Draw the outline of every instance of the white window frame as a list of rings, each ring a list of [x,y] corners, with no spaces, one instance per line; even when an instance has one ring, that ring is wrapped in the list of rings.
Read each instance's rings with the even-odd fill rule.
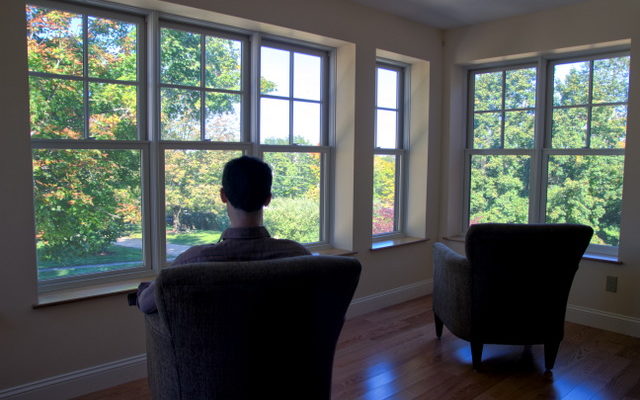
[[[546,213],[547,173],[549,157],[553,155],[594,155],[598,156],[617,155],[625,156],[625,149],[602,149],[582,148],[564,149],[552,148],[552,114],[554,109],[553,102],[553,73],[555,65],[565,63],[597,60],[631,55],[628,48],[616,48],[608,51],[595,53],[581,53],[548,57],[539,57],[534,60],[504,64],[497,64],[468,69],[467,88],[467,115],[466,144],[464,152],[465,165],[464,180],[464,209],[462,215],[462,232],[466,232],[469,226],[470,212],[471,170],[471,159],[473,155],[523,155],[530,156],[529,197],[529,223],[545,223]],[[536,67],[536,98],[534,126],[534,144],[532,149],[473,149],[474,99],[474,74]],[[620,246],[590,244],[587,250],[590,254],[617,257]],[[593,105],[591,96],[593,84],[593,63],[590,71],[588,103],[584,105],[589,109],[587,138],[590,136],[591,109]],[[504,104],[505,94],[503,89],[502,103],[503,107],[499,110],[503,112],[501,138],[503,144],[504,132]],[[597,105],[608,105],[608,102]],[[622,236],[618,241],[622,243]]]
[[[372,234],[372,242],[384,241],[405,236],[406,222],[407,194],[406,186],[408,166],[409,130],[410,122],[409,118],[410,102],[410,65],[393,60],[377,58],[376,65],[375,98],[377,99],[378,89],[377,75],[378,68],[396,71],[398,75],[397,108],[391,109],[375,105],[374,120],[374,147],[373,156],[380,155],[394,155],[396,160],[395,172],[394,231],[377,234]],[[398,120],[396,136],[396,148],[382,148],[377,145],[377,110],[390,110],[398,113]]]
[[[256,130],[254,150],[256,156],[262,159],[265,153],[274,152],[297,153],[320,153],[321,157],[320,196],[320,236],[319,241],[305,244],[309,249],[317,250],[330,247],[331,238],[330,219],[331,212],[329,208],[331,195],[331,186],[329,180],[333,156],[329,133],[330,107],[329,93],[331,49],[318,46],[309,47],[293,41],[287,41],[275,38],[266,37],[254,43],[257,45],[256,53],[260,54],[261,48],[266,47],[284,50],[294,53],[301,53],[321,57],[321,75],[320,80],[321,88],[319,101],[312,101],[305,99],[299,99],[294,96],[294,56],[290,57],[289,83],[290,91],[289,96],[262,94],[260,90],[260,67],[254,79],[256,91],[256,106],[258,110],[256,117]],[[268,98],[280,99],[289,101],[289,145],[278,145],[262,144],[260,129],[260,101],[263,97]],[[301,145],[293,143],[294,127],[293,119],[294,115],[294,101],[300,101],[316,103],[320,103],[320,145]]]
[[[32,148],[107,149],[132,149],[141,151],[141,160],[144,266],[131,269],[47,280],[37,282],[39,291],[44,292],[93,284],[148,277],[167,266],[166,257],[164,157],[165,150],[178,149],[209,150],[234,150],[261,158],[264,152],[313,152],[321,154],[320,242],[305,244],[310,249],[329,248],[332,238],[332,227],[330,223],[333,210],[331,206],[334,147],[334,129],[331,124],[335,102],[330,86],[334,80],[335,49],[329,47],[281,37],[275,37],[256,32],[148,10],[96,1],[87,6],[73,2],[41,0],[29,0],[26,4],[127,21],[138,22],[138,140],[132,141],[116,140],[111,141],[50,139],[32,139]],[[242,95],[241,136],[240,142],[188,141],[161,140],[160,128],[160,87],[182,87],[178,85],[160,83],[160,31],[162,27],[175,28],[193,32],[242,41]],[[259,126],[260,82],[259,60],[261,43],[293,51],[317,55],[322,57],[321,98],[321,142],[319,146],[283,145],[272,145],[260,144]],[[85,77],[70,77],[75,80],[96,81],[112,81]],[[30,76],[45,76],[53,74],[28,72]],[[199,89],[204,93],[208,91],[202,81]],[[206,116],[201,112],[201,127]],[[85,113],[85,130],[89,116]],[[83,57],[87,58],[86,43]],[[85,111],[89,102],[86,97]]]

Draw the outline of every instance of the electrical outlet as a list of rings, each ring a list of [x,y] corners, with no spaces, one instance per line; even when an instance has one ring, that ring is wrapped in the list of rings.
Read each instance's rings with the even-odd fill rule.
[[[617,291],[618,278],[614,276],[607,276],[606,279],[606,291],[614,293],[618,292]]]

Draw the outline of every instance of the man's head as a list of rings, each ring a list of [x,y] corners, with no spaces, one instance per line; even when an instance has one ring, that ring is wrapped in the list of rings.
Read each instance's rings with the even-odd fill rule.
[[[224,167],[222,179],[222,185],[223,195],[231,204],[234,208],[248,212],[253,212],[261,210],[263,206],[267,205],[271,198],[271,191],[272,177],[271,168],[264,162],[256,158],[247,156],[243,156],[238,158],[230,160]]]

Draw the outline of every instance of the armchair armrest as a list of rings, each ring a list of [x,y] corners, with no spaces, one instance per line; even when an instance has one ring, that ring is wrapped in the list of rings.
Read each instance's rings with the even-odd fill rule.
[[[433,271],[434,277],[433,300],[433,307],[434,311],[448,329],[458,337],[469,340],[471,333],[471,269],[468,259],[460,255],[442,243],[435,243],[433,247]]]

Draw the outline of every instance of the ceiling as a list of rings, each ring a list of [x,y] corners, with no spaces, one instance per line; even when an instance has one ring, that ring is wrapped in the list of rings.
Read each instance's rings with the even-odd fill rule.
[[[587,0],[355,0],[356,2],[432,26],[445,29],[453,28],[510,17],[582,2]]]

